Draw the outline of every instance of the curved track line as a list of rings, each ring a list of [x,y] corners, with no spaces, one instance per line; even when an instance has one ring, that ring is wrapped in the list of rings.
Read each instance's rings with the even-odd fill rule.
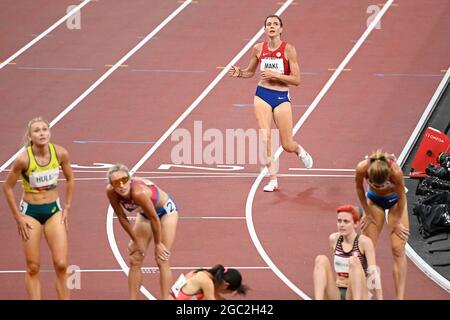
[[[239,60],[263,34],[265,28],[261,27],[257,33],[253,37],[244,47],[222,70],[216,77],[198,97],[172,125],[158,140],[130,171],[130,174],[134,174],[148,159],[171,134],[212,90],[227,73],[229,68]],[[121,256],[114,239],[113,226],[113,210],[109,205],[107,216],[107,225],[108,239],[114,242],[110,242],[110,243],[115,256],[125,273],[128,274],[128,267]],[[287,0],[275,14],[281,14],[294,0]],[[141,291],[150,299],[156,299],[151,295],[147,295],[144,291],[149,292],[141,285]]]
[[[85,0],[85,1],[73,9],[42,33],[31,41],[26,45],[20,49],[15,53],[7,59],[4,62],[0,63],[0,69],[1,69],[20,55],[52,31],[77,11],[78,11],[90,2],[92,1],[90,0]]]
[[[406,159],[412,150],[414,145],[437,103],[444,91],[446,86],[450,79],[450,67],[447,71],[438,87],[421,117],[416,127],[410,137],[398,159],[397,162],[402,168]],[[432,280],[445,290],[450,293],[450,281],[448,280],[440,274],[419,256],[411,246],[407,243],[406,248],[406,254],[415,265]]]
[[[333,84],[339,75],[375,27],[392,4],[394,0],[388,0],[369,26],[351,50],[344,59],[309,107],[293,128],[293,134],[295,135],[306,120],[316,107],[323,97]],[[246,208],[247,226],[254,245],[264,260],[271,268],[276,275],[291,289],[302,298],[306,300],[311,299],[307,295],[294,284],[280,271],[267,254],[263,248],[258,238],[253,224],[252,211],[253,200],[257,189],[263,178],[268,172],[266,167],[258,176],[251,188],[247,199]],[[280,146],[275,153],[274,160],[278,159],[283,150]]]

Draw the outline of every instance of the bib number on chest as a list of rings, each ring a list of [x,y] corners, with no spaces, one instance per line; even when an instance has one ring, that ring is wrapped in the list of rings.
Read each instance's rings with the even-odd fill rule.
[[[266,59],[262,58],[261,61],[260,70],[263,71],[267,69],[267,70],[271,70],[279,73],[284,74],[284,68],[283,59],[277,59],[269,58],[271,59]]]

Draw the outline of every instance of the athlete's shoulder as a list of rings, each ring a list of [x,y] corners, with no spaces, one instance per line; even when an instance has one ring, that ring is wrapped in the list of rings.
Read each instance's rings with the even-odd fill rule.
[[[335,246],[340,235],[339,232],[335,232],[335,233],[330,234],[329,239],[330,246],[333,247]]]
[[[68,153],[67,149],[59,145],[55,144],[52,143],[51,146],[52,144],[58,156],[63,155],[68,155]]]
[[[151,196],[151,191],[141,179],[139,178],[133,177],[135,178],[130,178],[132,179],[132,183],[131,194],[133,198],[135,198]]]
[[[29,156],[27,151],[27,147],[24,148],[26,149],[22,151],[17,157],[14,163],[15,166],[19,168],[23,169],[28,167],[29,160]]]
[[[366,173],[369,166],[369,161],[366,160],[368,159],[364,159],[357,164],[356,169],[356,173]]]
[[[285,47],[285,51],[295,52],[296,50],[295,46],[293,44],[286,42],[284,43],[286,43]]]
[[[264,42],[260,42],[260,43],[255,44],[253,47],[254,52],[257,53],[261,53],[261,50],[262,52]]]
[[[365,243],[369,242],[372,243],[371,239],[367,236],[363,234],[360,234],[358,240],[359,238],[359,242],[361,243]]]
[[[363,248],[364,250],[368,248],[373,248],[373,244],[372,240],[369,237],[362,234],[360,234],[358,239],[360,248]]]
[[[63,147],[59,145],[53,144],[52,144],[54,148],[57,158],[61,164],[62,162],[66,163],[68,160],[69,162],[69,152]]]

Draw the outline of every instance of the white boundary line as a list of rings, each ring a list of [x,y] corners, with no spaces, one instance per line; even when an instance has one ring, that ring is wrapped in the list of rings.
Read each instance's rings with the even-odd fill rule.
[[[177,175],[175,174],[184,175],[238,175],[236,176],[245,175],[255,175],[255,176],[259,175],[260,171],[248,172],[250,171],[239,171],[234,172],[222,171],[212,172],[190,171],[137,171],[133,173],[141,175],[144,174]],[[339,172],[354,172],[356,169],[336,169],[314,168],[310,169],[302,168],[289,168],[288,171],[299,171],[312,172],[316,171]],[[72,171],[75,173],[99,173],[106,174],[109,170],[81,170],[73,169]],[[5,169],[4,172],[9,172],[11,169]]]
[[[258,174],[246,175],[225,175],[218,174],[214,175],[200,175],[196,176],[192,175],[167,176],[140,176],[138,177],[155,180],[174,179],[204,179],[227,178],[241,179],[244,178],[254,178],[258,176]],[[319,174],[278,174],[279,177],[306,177],[329,178],[338,178],[345,177],[354,178],[354,175],[335,175],[329,174],[331,175]],[[75,181],[99,181],[106,180],[106,178],[101,177],[85,177],[83,178],[74,178]],[[6,180],[0,180],[0,183],[4,183]],[[57,181],[66,181],[62,178]],[[20,182],[20,180],[17,181]]]
[[[182,216],[178,218],[181,220],[244,220],[247,218],[244,216]],[[136,220],[136,216],[127,216],[128,220]],[[119,218],[115,215],[114,214],[113,219],[117,219]]]
[[[302,116],[293,129],[294,136],[306,120],[316,107],[342,71],[360,47],[371,32],[374,29],[385,13],[392,4],[394,0],[388,0],[369,26],[351,50],[344,59],[320,92],[306,111]],[[272,261],[263,248],[257,236],[253,222],[252,211],[253,200],[257,189],[262,180],[268,171],[267,167],[257,178],[251,188],[247,199],[246,208],[247,226],[252,239],[261,256],[279,278],[290,288],[301,297],[306,300],[312,299],[301,290],[284,275]],[[275,153],[274,158],[278,159],[282,151],[280,146]]]
[[[98,272],[99,273],[104,272],[102,273],[111,272],[123,272],[123,269],[84,269],[76,270],[73,271],[80,273],[94,273]],[[257,266],[231,266],[228,268],[232,268],[246,270],[264,270],[269,269],[269,267]],[[207,269],[211,268],[211,266],[188,266],[184,267],[171,267],[171,270],[193,270],[202,268]],[[142,267],[142,273],[159,273],[159,270],[157,266],[153,267]],[[0,270],[0,274],[4,274],[25,273],[27,270]],[[52,273],[55,271],[52,269],[43,269],[39,272],[48,273]]]
[[[88,4],[91,0],[85,0],[85,1],[76,7],[56,22],[46,30],[23,47],[7,59],[4,62],[0,63],[0,69],[1,69],[9,63],[19,56],[28,49],[52,31],[71,16],[77,11],[81,10],[84,6]]]
[[[450,79],[450,69],[449,67],[443,78],[416,126],[400,155],[397,161],[398,164],[402,167],[412,149],[420,134],[436,105]],[[448,280],[440,274],[431,266],[420,257],[411,246],[407,242],[406,247],[406,254],[415,265],[432,280],[445,290],[450,293],[450,281]]]
[[[130,171],[131,175],[136,172],[171,134],[199,104],[211,91],[227,73],[229,68],[239,60],[261,36],[264,32],[264,28],[262,26],[257,33],[253,37],[244,47],[222,70],[216,77],[198,97],[172,125],[159,139],[151,148],[138,162]],[[107,214],[107,222],[106,220],[107,228],[108,240],[115,256],[120,265],[126,274],[128,274],[129,269],[122,256],[121,256],[114,238],[113,221],[113,210],[111,206],[109,206]],[[275,14],[280,15],[294,0],[287,0]],[[150,299],[156,299],[142,286],[141,291]]]
[[[111,67],[73,102],[50,122],[50,127],[52,127],[57,123],[67,114],[73,109],[93,91],[117,69],[127,60],[149,41],[152,38],[181,11],[189,4],[193,1],[191,0],[187,0],[181,5],[173,12],[151,32],[143,39],[132,49]],[[24,149],[23,147],[0,167],[0,173],[9,166]]]

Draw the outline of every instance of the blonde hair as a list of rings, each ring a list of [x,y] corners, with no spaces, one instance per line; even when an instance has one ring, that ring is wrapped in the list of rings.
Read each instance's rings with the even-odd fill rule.
[[[378,149],[369,157],[370,163],[368,170],[368,176],[370,180],[374,183],[378,184],[382,184],[387,181],[389,177],[390,167],[386,153],[380,149]]]
[[[33,145],[32,144],[32,142],[29,137],[30,135],[30,131],[33,124],[38,122],[42,122],[44,123],[50,128],[49,122],[47,120],[40,116],[34,118],[29,121],[25,130],[24,136],[23,139],[23,143],[25,147]]]
[[[109,169],[107,173],[107,178],[110,183],[111,181],[111,176],[113,173],[121,171],[126,173],[129,177],[130,175],[129,170],[127,166],[119,163],[118,163],[116,164],[115,164],[111,167]]]

